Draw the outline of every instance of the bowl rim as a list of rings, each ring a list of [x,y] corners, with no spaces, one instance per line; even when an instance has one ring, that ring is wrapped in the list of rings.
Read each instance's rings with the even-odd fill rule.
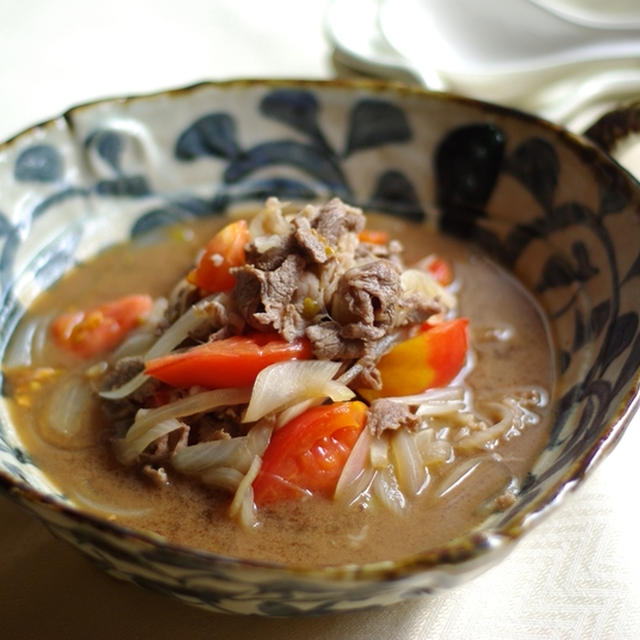
[[[159,535],[124,526],[60,501],[50,495],[41,492],[0,469],[0,490],[40,519],[45,519],[31,504],[59,513],[79,524],[85,524],[119,538],[197,560],[202,568],[220,565],[278,572],[293,576],[340,582],[391,581],[445,566],[453,567],[479,559],[501,547],[509,551],[521,537],[544,517],[555,510],[566,495],[576,489],[619,440],[640,405],[640,368],[630,380],[628,394],[618,400],[616,413],[603,427],[591,447],[559,475],[557,481],[542,493],[544,501],[536,500],[536,509],[524,510],[499,527],[462,535],[442,545],[396,559],[360,564],[324,565],[287,564],[240,558],[190,547],[168,541]],[[536,115],[518,109],[448,92],[436,91],[395,81],[361,78],[307,79],[298,78],[235,78],[226,80],[207,80],[178,87],[137,94],[104,97],[73,105],[61,113],[26,128],[0,143],[0,152],[40,129],[52,127],[63,118],[72,132],[74,113],[102,106],[185,96],[202,89],[296,88],[300,89],[360,91],[417,97],[431,101],[452,102],[495,114],[525,121],[545,128],[580,157],[593,159],[594,155],[620,172],[633,187],[635,199],[640,204],[640,182],[608,153],[589,139]]]

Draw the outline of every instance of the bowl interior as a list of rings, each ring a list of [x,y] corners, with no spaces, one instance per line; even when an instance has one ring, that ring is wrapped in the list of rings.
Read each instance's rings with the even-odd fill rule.
[[[607,445],[618,437],[630,412],[637,387],[640,358],[637,282],[640,274],[638,213],[640,202],[638,185],[605,154],[559,129],[528,116],[476,102],[386,85],[281,81],[208,84],[153,96],[109,101],[77,107],[61,117],[23,133],[0,148],[0,351],[4,352],[17,321],[34,298],[78,262],[91,257],[104,248],[174,222],[227,213],[231,209],[275,195],[284,200],[309,201],[336,195],[366,210],[376,210],[473,240],[508,267],[537,297],[548,314],[558,358],[557,404],[549,443],[529,475],[515,506],[487,522],[487,536],[517,536],[526,524],[583,476]],[[40,493],[61,503],[69,503],[42,474],[23,449],[4,403],[0,409],[0,473],[4,484],[37,501]]]

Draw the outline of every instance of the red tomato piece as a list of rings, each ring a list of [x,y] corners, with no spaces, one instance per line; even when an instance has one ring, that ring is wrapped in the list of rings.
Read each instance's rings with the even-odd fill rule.
[[[227,225],[214,235],[205,247],[205,251],[200,259],[196,268],[189,273],[187,277],[188,281],[209,293],[231,290],[235,283],[235,278],[230,272],[231,268],[245,263],[245,254],[244,247],[249,240],[250,234],[245,220],[239,220]]]
[[[453,282],[454,277],[453,268],[450,262],[436,255],[429,259],[426,265],[426,269],[435,280],[442,286],[447,286]]]
[[[75,354],[87,358],[114,348],[125,336],[128,332],[140,324],[151,309],[153,301],[149,295],[130,295],[87,310],[81,310],[63,314],[56,318],[52,324],[51,329],[54,338],[61,346]]]
[[[420,393],[428,389],[447,385],[456,375],[464,364],[468,347],[467,325],[469,319],[460,318],[432,326],[425,324],[419,334],[396,345],[380,359],[378,366],[382,381],[381,390],[363,389],[358,392],[369,401],[381,397],[410,395]]]
[[[383,245],[389,243],[389,234],[385,231],[370,229],[364,229],[358,233],[358,237],[359,241],[365,243]]]
[[[311,345],[305,338],[288,342],[275,333],[255,333],[242,336],[236,336],[199,345],[183,352],[175,353],[149,360],[146,364],[145,373],[172,386],[181,387],[201,386],[212,389],[248,386],[252,384],[260,371],[270,364],[286,360],[299,359],[310,359],[312,355]]]
[[[365,424],[367,408],[360,400],[330,404],[312,408],[293,419],[272,434],[270,443],[264,453],[260,470],[253,483],[255,504],[259,506],[283,500],[296,499],[312,494],[330,497],[333,493],[345,463],[355,443]]]

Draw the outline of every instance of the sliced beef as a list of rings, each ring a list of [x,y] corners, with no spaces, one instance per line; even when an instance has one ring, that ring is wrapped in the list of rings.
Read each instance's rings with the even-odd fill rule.
[[[169,481],[165,467],[157,467],[157,468],[150,464],[147,464],[142,467],[141,472],[143,476],[152,482],[155,486],[160,487],[168,485]]]
[[[373,401],[369,408],[366,426],[374,436],[378,436],[386,430],[396,430],[401,427],[414,428],[419,424],[419,418],[411,411],[407,405],[382,398]]]
[[[396,326],[406,326],[414,324],[419,324],[424,322],[436,314],[441,313],[446,309],[435,299],[414,293],[405,293],[399,302],[396,318]]]
[[[312,228],[309,219],[301,216],[293,219],[292,224],[295,230],[294,235],[297,244],[312,263],[319,264],[323,264],[327,262],[331,253],[331,248],[322,238],[317,230]]]
[[[297,250],[297,243],[293,233],[292,232],[281,236],[273,236],[273,241],[267,249],[260,251],[253,242],[247,246],[245,256],[247,263],[266,271],[270,271],[280,267],[285,260],[289,255]]]
[[[245,435],[247,430],[245,423],[242,423],[242,416],[245,406],[228,406],[203,414],[189,420],[190,426],[189,443],[190,445],[209,441],[227,439],[234,437]]]
[[[325,239],[327,243],[334,246],[339,244],[339,240],[345,233],[358,233],[365,227],[365,217],[360,209],[347,205],[337,198],[334,198],[319,209],[316,215],[311,221],[311,226]]]
[[[332,306],[332,317],[345,327],[347,338],[379,339],[395,325],[395,314],[402,291],[399,268],[387,260],[376,260],[350,269],[340,278]]]
[[[119,359],[114,365],[105,375],[102,379],[101,390],[104,391],[120,387],[144,370],[145,367],[143,358],[138,356],[129,356]]]
[[[280,267],[272,271],[265,271],[249,265],[234,268],[232,272],[237,280],[233,291],[233,297],[240,314],[249,325],[260,330],[273,330],[278,332],[287,340],[292,340],[303,335],[306,322],[294,304],[298,284],[304,272],[305,264],[304,259],[295,253],[287,257]]]
[[[187,446],[190,428],[186,423],[181,423],[181,426],[177,429],[158,438],[148,445],[144,451],[139,455],[139,461],[143,463],[158,467],[167,462],[174,453]]]
[[[186,279],[182,279],[174,288],[170,294],[168,300],[168,305],[164,315],[163,324],[165,328],[170,326],[194,304],[200,299],[200,293],[197,287],[189,283]]]
[[[397,240],[392,240],[387,244],[379,244],[360,242],[357,247],[355,253],[355,257],[357,261],[362,261],[378,259],[386,259],[402,268],[403,265],[402,260],[403,245]]]
[[[195,305],[199,313],[203,318],[202,324],[196,329],[191,332],[190,337],[193,342],[199,343],[222,339],[231,335],[236,335],[242,333],[245,323],[243,318],[235,309],[228,293],[220,293],[201,300]]]
[[[365,353],[365,346],[362,340],[355,339],[351,340],[343,338],[340,334],[341,326],[337,323],[331,320],[310,325],[305,329],[305,334],[312,344],[313,352],[314,356],[320,360],[337,360],[346,361],[358,359]]]

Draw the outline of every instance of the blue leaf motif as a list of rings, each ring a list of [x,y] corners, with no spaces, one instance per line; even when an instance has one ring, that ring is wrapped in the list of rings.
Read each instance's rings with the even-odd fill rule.
[[[629,180],[624,175],[612,166],[608,164],[598,164],[594,167],[597,173],[600,204],[599,211],[600,215],[606,215],[619,212],[627,205],[631,197]]]
[[[96,183],[95,188],[96,193],[100,195],[122,197],[143,197],[151,194],[151,190],[145,177],[141,175],[135,176],[122,176],[114,179],[102,180]]]
[[[117,173],[121,173],[121,164],[120,159],[125,146],[123,141],[121,135],[116,132],[107,130],[98,130],[90,134],[85,141],[85,148],[89,148],[95,146],[98,155],[103,158],[112,169]]]
[[[149,211],[138,218],[131,229],[130,234],[132,239],[156,229],[180,223],[191,217],[188,213],[178,208],[167,207],[154,209]]]
[[[21,182],[52,182],[57,180],[63,176],[63,161],[60,153],[54,146],[46,144],[39,144],[27,148],[20,153],[16,161],[14,169],[14,175],[15,179]]]
[[[210,201],[196,196],[185,196],[171,201],[171,205],[180,209],[196,217],[204,217],[208,215],[212,212]]]
[[[621,283],[626,283],[627,281],[640,275],[640,254],[639,252]]]
[[[266,116],[287,124],[293,128],[306,134],[322,148],[328,152],[333,153],[330,146],[325,139],[318,125],[318,116],[319,106],[314,94],[308,91],[289,89],[282,89],[271,92],[260,102],[260,110]]]
[[[211,156],[229,159],[235,158],[241,151],[236,139],[236,127],[232,115],[222,112],[207,115],[197,120],[180,135],[175,147],[175,155],[177,159],[187,161],[206,156]]]
[[[12,229],[12,224],[4,214],[0,211],[0,235],[4,235],[9,233]]]
[[[616,318],[609,327],[597,362],[599,366],[602,375],[612,362],[627,349],[636,335],[638,327],[638,315],[634,312],[628,312]]]
[[[259,144],[243,153],[229,164],[224,174],[225,183],[237,183],[253,172],[274,165],[281,165],[292,166],[316,178],[330,189],[341,195],[345,195],[349,192],[344,175],[338,163],[329,155],[316,147],[290,140],[282,140]]]
[[[395,170],[388,170],[380,175],[373,195],[368,207],[373,210],[383,211],[416,222],[422,222],[425,217],[425,213],[421,206],[413,185],[402,172]]]
[[[552,288],[566,286],[577,280],[575,271],[571,265],[563,255],[557,254],[553,254],[546,261],[542,271],[540,279],[535,289],[537,293],[541,293]]]
[[[540,138],[532,138],[519,145],[508,159],[506,165],[506,171],[510,173],[523,184],[547,211],[551,208],[559,174],[559,162],[556,151],[551,143]]]
[[[575,262],[575,266],[563,255],[557,253],[550,256],[544,265],[541,277],[536,287],[536,291],[541,293],[548,289],[556,287],[566,286],[574,282],[585,282],[595,275],[599,273],[599,269],[591,263],[587,248],[583,242],[578,241],[572,244],[571,249]]]
[[[638,370],[640,366],[640,336],[637,336],[632,346],[622,367],[619,375],[613,387],[612,394],[617,394],[631,380]]]
[[[441,225],[444,230],[463,236],[471,236],[475,230],[477,219],[485,216],[484,208],[494,188],[501,170],[505,144],[505,134],[496,126],[482,123],[466,125],[455,129],[448,133],[438,146],[434,156],[437,190],[437,202],[442,212]]]
[[[371,99],[364,99],[355,104],[350,114],[349,131],[345,153],[345,157],[357,151],[390,143],[398,143],[405,142],[411,139],[412,135],[408,122],[404,113],[399,107],[387,101]]]
[[[283,200],[289,200],[306,202],[318,199],[318,193],[311,187],[301,182],[285,178],[274,178],[262,180],[241,182],[236,188],[224,187],[216,194],[211,205],[211,210],[216,213],[224,212],[232,203],[255,201],[263,202],[268,197],[275,196]]]
[[[611,300],[605,300],[592,309],[590,320],[590,329],[594,338],[597,337],[605,326],[610,314],[611,304]]]

